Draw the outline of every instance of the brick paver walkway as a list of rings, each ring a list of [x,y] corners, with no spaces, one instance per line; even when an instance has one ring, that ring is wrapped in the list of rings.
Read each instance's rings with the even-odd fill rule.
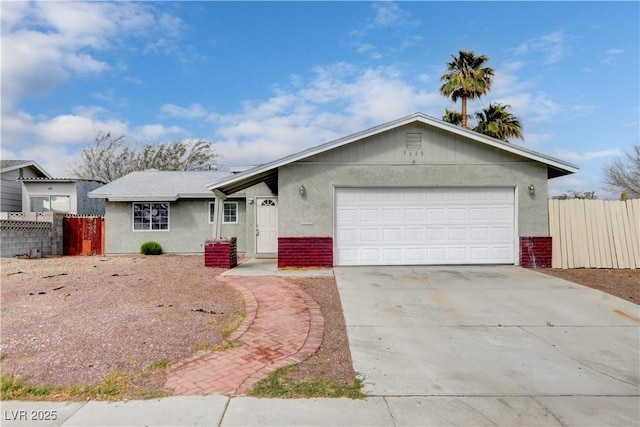
[[[240,341],[241,346],[223,351],[202,351],[189,358],[176,363],[169,368],[165,389],[170,390],[175,395],[219,394],[245,394],[259,381],[278,368],[301,362],[316,352],[322,342],[324,330],[324,319],[317,303],[299,286],[280,278],[269,276],[218,276],[217,278],[236,288],[242,293],[246,306],[246,316],[241,326],[227,339]]]

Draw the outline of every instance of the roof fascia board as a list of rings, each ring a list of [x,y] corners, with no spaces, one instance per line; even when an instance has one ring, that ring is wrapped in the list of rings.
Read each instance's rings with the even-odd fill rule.
[[[24,163],[23,163],[4,168],[2,170],[3,173],[23,168],[30,167],[34,167],[44,175],[46,176],[46,178],[52,179],[52,176],[47,172],[35,161],[29,161]]]
[[[528,149],[498,140],[458,126],[432,120],[420,120],[424,123],[460,135],[508,152],[535,160],[560,169],[573,173],[577,172],[579,168],[575,165],[542,154]]]

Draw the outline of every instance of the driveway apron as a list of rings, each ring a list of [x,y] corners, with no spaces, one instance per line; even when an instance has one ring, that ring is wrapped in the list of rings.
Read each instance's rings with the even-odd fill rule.
[[[640,416],[640,361],[639,311],[637,305],[595,290],[532,271],[512,266],[458,266],[442,267],[417,266],[413,267],[335,267],[334,271],[343,307],[354,367],[363,376],[366,394],[385,396],[526,396],[543,399],[547,396],[620,396],[631,402],[628,409],[637,421]]]
[[[241,346],[221,351],[202,351],[189,358],[180,361],[169,368],[165,388],[176,395],[225,394],[223,395],[245,394],[259,381],[278,368],[301,362],[316,352],[322,341],[324,330],[324,319],[317,303],[298,286],[281,278],[265,276],[218,276],[217,279],[223,281],[239,290],[242,294],[246,304],[246,316],[242,324],[227,340],[238,340]]]

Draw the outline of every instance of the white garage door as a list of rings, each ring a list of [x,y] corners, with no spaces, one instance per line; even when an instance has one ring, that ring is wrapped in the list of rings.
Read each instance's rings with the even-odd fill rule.
[[[416,265],[439,264],[513,264],[515,256],[515,219],[514,188],[335,188],[335,215],[336,265]]]

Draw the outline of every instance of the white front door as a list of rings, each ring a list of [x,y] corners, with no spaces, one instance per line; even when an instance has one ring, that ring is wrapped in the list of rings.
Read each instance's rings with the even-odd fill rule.
[[[277,253],[277,198],[269,197],[271,198],[256,198],[256,253]]]

